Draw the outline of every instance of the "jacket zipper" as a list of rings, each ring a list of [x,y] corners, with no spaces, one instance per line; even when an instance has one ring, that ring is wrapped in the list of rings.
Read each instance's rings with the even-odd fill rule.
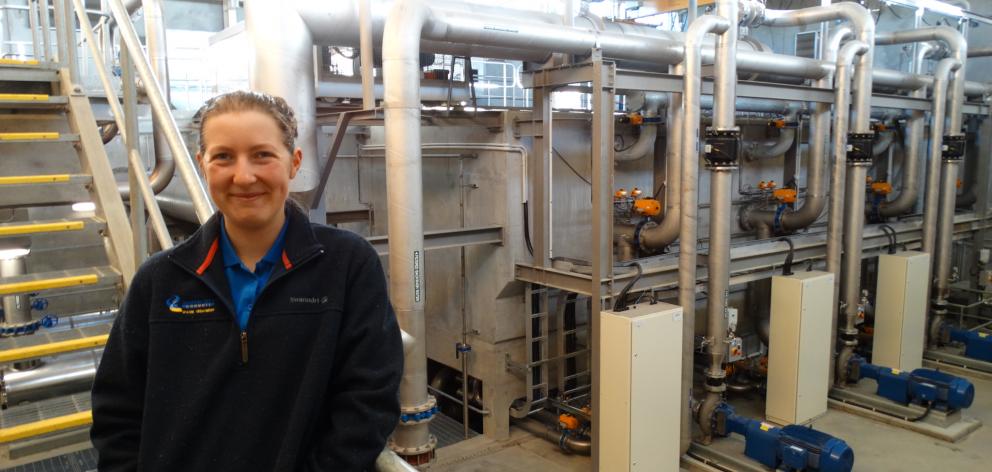
[[[240,340],[241,362],[243,366],[248,364],[248,329],[250,328],[255,317],[250,312],[248,323],[245,329],[240,330]],[[255,304],[257,305],[257,301],[262,295],[267,287],[280,278],[294,269],[307,262],[317,256],[324,253],[324,249],[322,249],[300,260],[289,269],[268,280],[265,287],[262,288],[262,291],[258,293]]]
[[[247,364],[248,360],[248,339],[246,330],[242,330],[240,334],[241,348],[241,359],[243,365]]]

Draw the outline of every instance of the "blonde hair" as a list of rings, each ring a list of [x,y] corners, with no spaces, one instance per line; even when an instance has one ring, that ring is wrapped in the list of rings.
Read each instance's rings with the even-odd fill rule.
[[[268,115],[275,120],[283,136],[283,143],[289,152],[293,152],[295,148],[295,140],[298,136],[297,123],[294,112],[283,98],[262,92],[252,91],[234,91],[211,98],[194,114],[194,123],[198,123],[199,151],[205,153],[204,125],[210,117],[226,113],[246,111],[257,111]]]

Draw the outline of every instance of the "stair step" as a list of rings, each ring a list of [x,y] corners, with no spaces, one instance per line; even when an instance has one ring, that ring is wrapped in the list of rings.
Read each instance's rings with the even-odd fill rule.
[[[9,143],[23,143],[46,142],[79,142],[79,134],[52,132],[15,132],[13,133],[0,133],[0,142]]]
[[[121,282],[121,275],[114,267],[97,267],[56,271],[0,278],[0,296],[27,294],[43,291],[53,291],[66,288],[75,288],[81,286],[97,287],[117,284]]]
[[[91,176],[83,174],[51,174],[49,175],[36,175],[0,177],[0,208],[28,206],[39,206],[60,205],[92,200],[86,188],[93,181]]]
[[[11,362],[30,359],[79,350],[97,348],[103,346],[113,324],[109,322],[63,330],[61,326],[55,329],[42,329],[31,335],[0,338],[0,356],[4,357],[4,362]]]
[[[7,66],[41,66],[41,61],[34,59],[20,59],[4,58],[0,58],[0,65]]]
[[[26,63],[15,60],[6,60],[0,63],[0,82],[6,81],[27,82],[44,82],[51,83],[59,80],[59,70],[57,65],[48,63]]]
[[[0,93],[0,108],[11,109],[60,109],[65,107],[68,102],[68,98],[64,96],[52,96],[45,94],[13,93]]]
[[[79,219],[63,218],[64,219],[44,220],[9,223],[0,224],[0,238],[5,237],[35,234],[83,230],[85,228],[94,228],[105,229],[107,223],[97,218],[83,218]]]

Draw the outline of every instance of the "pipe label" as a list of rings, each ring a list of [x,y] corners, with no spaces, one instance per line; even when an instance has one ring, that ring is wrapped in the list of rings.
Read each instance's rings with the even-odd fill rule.
[[[420,251],[414,251],[413,256],[414,285],[415,302],[420,302],[422,298],[421,274]]]

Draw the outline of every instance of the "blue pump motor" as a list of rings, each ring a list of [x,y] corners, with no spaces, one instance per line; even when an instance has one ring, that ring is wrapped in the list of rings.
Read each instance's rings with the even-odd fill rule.
[[[968,380],[935,370],[921,368],[908,372],[870,364],[861,356],[852,356],[850,366],[856,375],[851,375],[853,379],[871,378],[876,380],[878,386],[877,395],[905,405],[911,403],[930,406],[940,410],[951,411],[967,408],[972,404],[974,397],[974,385]]]
[[[820,431],[807,427],[796,425],[791,425],[779,428],[763,422],[737,415],[729,404],[723,403],[716,408],[716,433],[725,436],[735,432],[745,437],[745,455],[771,468],[789,471],[809,470],[827,472],[848,472],[852,470],[854,461],[854,451],[842,440]]]
[[[968,330],[955,327],[948,327],[949,335],[950,340],[965,344],[965,356],[976,359],[988,362],[992,362],[992,335],[982,332]]]

